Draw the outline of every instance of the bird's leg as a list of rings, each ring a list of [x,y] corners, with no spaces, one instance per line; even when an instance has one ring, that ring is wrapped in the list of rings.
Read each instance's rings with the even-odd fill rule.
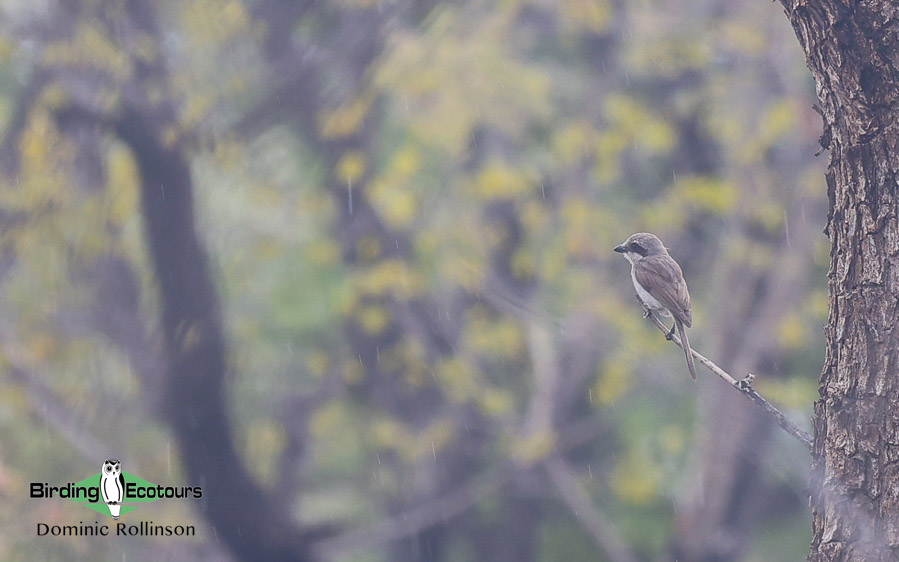
[[[643,318],[648,319],[652,311],[650,307],[644,302],[642,300],[639,296],[635,294],[634,296],[637,301],[643,309]]]
[[[675,330],[677,324],[676,321],[668,332],[667,332],[665,337],[667,341],[672,341]]]

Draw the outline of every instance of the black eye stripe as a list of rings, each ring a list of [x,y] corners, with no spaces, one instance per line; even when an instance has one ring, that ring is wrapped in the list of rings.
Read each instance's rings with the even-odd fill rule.
[[[636,242],[632,242],[629,246],[629,250],[636,253],[640,254],[642,256],[646,256],[648,251]]]

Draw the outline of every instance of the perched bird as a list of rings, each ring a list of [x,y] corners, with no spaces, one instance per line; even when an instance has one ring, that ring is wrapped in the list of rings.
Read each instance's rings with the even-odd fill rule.
[[[696,379],[695,366],[685,327],[692,327],[691,301],[688,289],[681,269],[677,262],[671,257],[659,238],[652,233],[637,233],[632,235],[623,243],[615,247],[614,251],[622,254],[632,264],[631,275],[638,297],[648,310],[656,311],[665,317],[673,317],[674,324],[668,334],[669,340],[676,328],[681,342],[692,379]]]

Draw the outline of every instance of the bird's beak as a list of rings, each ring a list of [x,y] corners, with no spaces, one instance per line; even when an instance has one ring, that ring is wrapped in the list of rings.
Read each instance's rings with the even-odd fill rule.
[[[618,253],[623,253],[626,251],[623,245],[617,245],[613,250]]]

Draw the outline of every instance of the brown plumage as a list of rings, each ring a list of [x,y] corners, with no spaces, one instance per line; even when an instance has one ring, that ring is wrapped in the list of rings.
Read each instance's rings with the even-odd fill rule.
[[[684,323],[686,327],[692,327],[691,298],[680,267],[671,256],[666,253],[665,255],[649,256],[633,264],[635,277],[645,290],[655,297],[674,317]]]

